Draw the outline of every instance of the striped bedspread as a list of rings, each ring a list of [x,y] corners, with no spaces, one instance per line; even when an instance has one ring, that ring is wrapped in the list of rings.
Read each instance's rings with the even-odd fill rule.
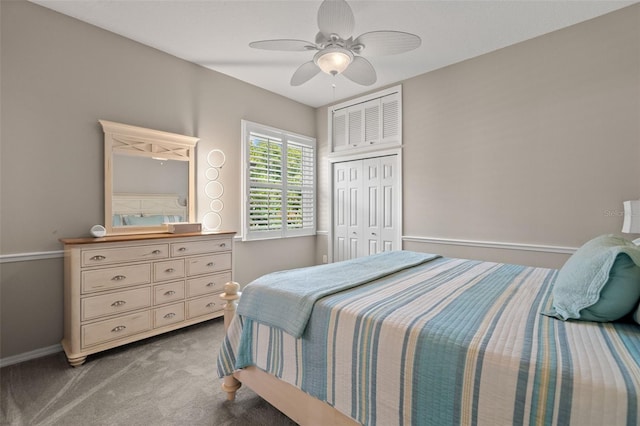
[[[340,411],[366,425],[640,425],[640,326],[632,323],[565,322],[538,314],[551,307],[551,285],[556,275],[556,270],[468,260],[441,258],[352,289],[321,298],[315,305],[305,333],[297,339],[280,330],[256,323],[252,324],[253,341],[248,354],[256,366],[335,406]],[[236,316],[218,356],[218,372],[221,377],[234,371],[243,320]]]
[[[399,250],[385,252],[339,262],[271,273],[256,279],[243,290],[243,295],[238,307],[238,314],[266,325],[270,325],[281,329],[295,337],[300,337],[304,331],[315,302],[322,297],[342,291],[439,257],[438,255]],[[250,339],[250,333],[246,334]]]

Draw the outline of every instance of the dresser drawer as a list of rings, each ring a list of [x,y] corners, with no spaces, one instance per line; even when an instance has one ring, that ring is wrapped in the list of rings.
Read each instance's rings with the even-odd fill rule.
[[[82,306],[82,320],[87,320],[109,315],[116,314],[142,308],[149,307],[151,304],[150,286],[137,289],[123,291],[109,294],[82,298],[81,302]]]
[[[181,259],[174,260],[154,263],[154,281],[164,281],[174,279],[183,278],[185,270],[184,267],[184,261],[185,260]]]
[[[184,299],[185,292],[184,281],[178,281],[180,282],[175,282],[159,285],[154,286],[154,305],[158,305],[170,302]]]
[[[116,248],[90,249],[82,251],[82,267],[125,262],[143,261],[168,258],[168,244],[154,244],[150,245],[136,246]]]
[[[187,276],[190,276],[229,270],[231,269],[231,253],[222,253],[218,254],[214,254],[205,256],[200,256],[192,258],[186,259],[187,263]]]
[[[126,337],[135,334],[143,332],[151,329],[151,312],[147,311],[139,313],[131,314],[112,319],[99,322],[87,325],[81,326],[82,343],[82,347],[86,347]]]
[[[129,286],[151,283],[151,268],[150,264],[143,264],[137,265],[116,267],[92,270],[82,272],[82,293],[87,293],[112,289]]]
[[[224,302],[219,298],[219,293],[211,295],[187,301],[187,318],[190,319],[200,316],[214,313],[222,311]]]
[[[198,241],[175,243],[171,243],[170,248],[172,258],[173,257],[190,255],[231,250],[232,246],[231,247],[232,242],[231,238],[227,238],[223,239],[219,239],[202,241]]]
[[[187,280],[187,297],[192,297],[212,293],[221,293],[224,289],[224,285],[231,280],[231,272],[205,276]]]
[[[171,324],[179,322],[184,321],[184,302],[175,304],[164,307],[154,309],[154,328],[157,328]]]

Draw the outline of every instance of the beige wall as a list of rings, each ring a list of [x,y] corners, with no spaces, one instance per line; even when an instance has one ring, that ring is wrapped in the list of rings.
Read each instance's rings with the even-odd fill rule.
[[[240,120],[245,119],[311,136],[315,135],[315,109],[195,65],[33,4],[22,1],[1,1],[1,137],[0,254],[5,255],[62,250],[58,238],[88,235],[90,226],[103,222],[103,134],[97,119],[103,119],[200,137],[197,148],[198,194],[204,195],[206,155],[213,148],[223,149],[227,160],[219,177],[224,186],[222,228],[237,231],[240,227]],[[0,287],[1,358],[55,345],[62,339],[62,257],[52,259],[2,263]],[[288,240],[236,244],[235,279],[243,284],[264,273],[274,270],[313,264],[315,260],[315,238],[296,238]],[[206,213],[207,203],[198,206],[198,218]]]
[[[577,247],[590,238],[605,233],[619,233],[622,223],[622,201],[640,198],[640,3],[608,15],[410,79],[403,82],[403,158],[404,236],[419,237],[405,242],[404,248],[439,253],[452,257],[475,258],[553,267],[560,267],[569,255],[552,252],[510,249],[516,244],[549,247]],[[423,242],[419,238],[462,240],[463,244],[436,244]],[[507,242],[506,248],[485,248],[476,242]],[[320,192],[320,210],[328,210],[328,193]],[[329,215],[320,215],[320,229],[328,229]],[[318,121],[326,116],[326,107],[316,114]]]
[[[418,238],[406,242],[404,248],[442,253],[447,256],[487,259],[544,266],[559,266],[568,255],[542,251],[485,248],[464,241],[512,243],[526,245],[575,247],[596,234],[620,231],[622,201],[640,196],[640,4],[604,17],[404,81],[404,235]],[[220,178],[225,186],[223,228],[239,230],[240,119],[246,119],[317,137],[320,157],[318,165],[319,231],[327,231],[329,222],[326,108],[312,109],[26,2],[0,2],[1,7],[1,98],[0,255],[61,250],[58,238],[85,235],[92,224],[103,222],[102,177],[102,134],[96,119],[100,118],[201,137],[198,147],[198,194],[203,194],[207,151],[220,147],[228,157]],[[0,296],[1,358],[57,344],[62,335],[62,258],[1,264]],[[236,244],[235,278],[243,284],[268,271],[319,263],[327,250],[327,236]],[[431,244],[419,239],[461,240],[463,244]],[[204,204],[197,209],[200,218],[204,212]]]

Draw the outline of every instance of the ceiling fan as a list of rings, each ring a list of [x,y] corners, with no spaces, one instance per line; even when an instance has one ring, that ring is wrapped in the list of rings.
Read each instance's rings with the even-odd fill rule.
[[[334,75],[341,74],[355,83],[368,86],[374,84],[377,78],[375,70],[370,62],[360,55],[364,53],[373,56],[389,55],[403,53],[418,48],[422,41],[417,35],[398,31],[375,31],[365,33],[353,39],[352,34],[355,24],[354,16],[351,8],[345,0],[324,0],[320,6],[317,19],[319,30],[314,42],[292,39],[282,39],[255,41],[248,45],[253,48],[280,51],[317,51],[312,60],[301,65],[294,73],[289,84],[293,86],[298,86],[308,81],[321,71]]]

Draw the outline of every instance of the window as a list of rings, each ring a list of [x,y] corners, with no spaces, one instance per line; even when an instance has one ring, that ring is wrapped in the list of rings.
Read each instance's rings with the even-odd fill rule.
[[[252,240],[311,235],[315,235],[315,139],[243,120],[242,125],[243,153],[243,188],[245,199],[243,211],[243,240]]]

